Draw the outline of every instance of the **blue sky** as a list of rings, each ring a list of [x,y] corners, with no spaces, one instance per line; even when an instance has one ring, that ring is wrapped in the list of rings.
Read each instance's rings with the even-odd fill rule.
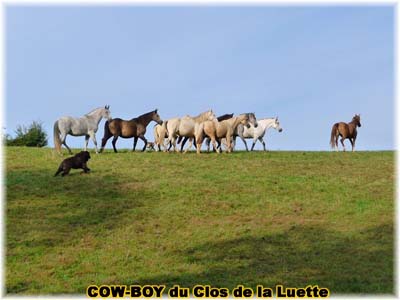
[[[329,135],[333,123],[340,121],[349,122],[355,113],[360,113],[362,126],[358,131],[357,150],[394,149],[394,6],[309,6],[147,6],[39,6],[6,5],[6,94],[5,125],[7,132],[12,134],[19,123],[26,125],[35,120],[42,121],[49,136],[49,145],[53,146],[52,135],[53,122],[63,115],[81,116],[94,108],[109,104],[113,117],[130,119],[158,107],[162,120],[187,114],[195,115],[212,107],[216,114],[254,112],[258,118],[279,116],[283,132],[269,131],[266,138],[267,147],[272,150],[329,150]],[[85,137],[67,137],[67,144],[77,148],[83,147]],[[131,148],[133,140],[119,139],[117,148]],[[152,141],[153,122],[148,127],[146,136]],[[99,142],[103,135],[103,120],[96,137]]]

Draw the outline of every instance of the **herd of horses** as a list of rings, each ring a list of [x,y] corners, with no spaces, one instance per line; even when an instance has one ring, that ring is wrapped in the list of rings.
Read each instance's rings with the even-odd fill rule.
[[[158,113],[157,109],[139,116],[130,120],[125,120],[118,118],[112,118],[109,106],[98,108],[79,118],[62,117],[54,123],[54,146],[59,153],[63,144],[71,154],[72,152],[66,143],[66,135],[79,136],[85,136],[85,144],[84,148],[86,152],[89,139],[93,141],[96,153],[99,153],[97,145],[96,134],[100,120],[106,119],[100,152],[102,152],[108,140],[113,137],[112,142],[113,150],[117,152],[116,143],[119,137],[126,138],[134,138],[133,149],[134,152],[139,138],[145,143],[142,152],[146,150],[148,142],[145,136],[147,127],[152,120],[157,123],[154,128],[154,144],[159,151],[170,151],[173,146],[173,151],[187,152],[194,144],[199,155],[204,139],[207,146],[207,151],[210,151],[210,142],[213,146],[215,151],[219,153],[221,149],[221,145],[224,144],[227,152],[232,152],[235,147],[237,137],[241,138],[247,151],[249,150],[245,139],[253,139],[252,151],[258,139],[262,143],[264,151],[266,151],[264,136],[269,127],[282,132],[278,117],[273,118],[257,119],[254,113],[244,113],[239,115],[227,114],[217,117],[211,109],[194,117],[188,115],[163,121]],[[341,143],[345,152],[344,140],[349,139],[354,150],[357,133],[357,127],[361,127],[360,116],[356,114],[350,123],[339,122],[332,126],[330,145],[338,151],[338,138],[341,137]],[[183,150],[185,144],[189,139],[189,146]],[[181,144],[180,151],[176,143]]]

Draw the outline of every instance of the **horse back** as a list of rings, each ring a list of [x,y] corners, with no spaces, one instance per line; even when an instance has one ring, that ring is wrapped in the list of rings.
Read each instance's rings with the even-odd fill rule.
[[[108,126],[110,131],[113,136],[117,135],[122,137],[127,138],[133,137],[138,135],[137,130],[138,132],[137,124],[134,119],[130,120],[124,120],[120,118],[114,118],[109,122]]]
[[[58,119],[58,127],[59,129],[62,134],[69,134],[75,136],[80,136],[88,133],[88,126],[87,121],[83,118],[74,118],[69,116],[65,116]]]
[[[344,138],[346,138],[350,136],[350,134],[349,125],[347,123],[343,122],[338,122],[340,123],[336,123],[335,125],[337,124],[337,129],[340,135]]]

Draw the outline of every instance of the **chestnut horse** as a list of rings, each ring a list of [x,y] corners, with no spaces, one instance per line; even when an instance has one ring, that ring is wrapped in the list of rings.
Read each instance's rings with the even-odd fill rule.
[[[105,122],[104,135],[102,142],[102,146],[100,152],[102,152],[109,138],[113,136],[112,144],[113,146],[114,152],[118,152],[115,145],[118,137],[129,138],[134,138],[133,151],[135,151],[136,145],[139,138],[144,141],[144,146],[142,151],[145,151],[147,143],[147,139],[145,138],[146,128],[151,121],[154,121],[161,125],[162,121],[156,110],[150,112],[142,115],[136,118],[129,120],[123,120],[119,118],[111,119],[113,120]]]
[[[337,152],[338,150],[338,139],[339,135],[341,136],[341,140],[340,140],[343,147],[343,151],[346,151],[345,147],[344,142],[345,139],[349,139],[351,143],[352,147],[352,151],[354,151],[355,143],[357,136],[357,127],[361,127],[360,119],[360,115],[356,115],[351,119],[353,120],[349,123],[339,122],[340,123],[335,123],[332,128],[331,135],[330,143],[332,148],[335,148]]]

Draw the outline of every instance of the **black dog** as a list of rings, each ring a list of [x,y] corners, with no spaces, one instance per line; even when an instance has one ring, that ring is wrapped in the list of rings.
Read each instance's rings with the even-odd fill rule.
[[[72,157],[63,160],[54,176],[56,176],[60,173],[63,172],[60,176],[64,176],[69,173],[71,168],[75,169],[79,169],[79,168],[83,169],[85,173],[86,173],[91,170],[87,167],[87,162],[91,157],[90,158],[90,153],[87,151],[81,151],[81,152]]]

